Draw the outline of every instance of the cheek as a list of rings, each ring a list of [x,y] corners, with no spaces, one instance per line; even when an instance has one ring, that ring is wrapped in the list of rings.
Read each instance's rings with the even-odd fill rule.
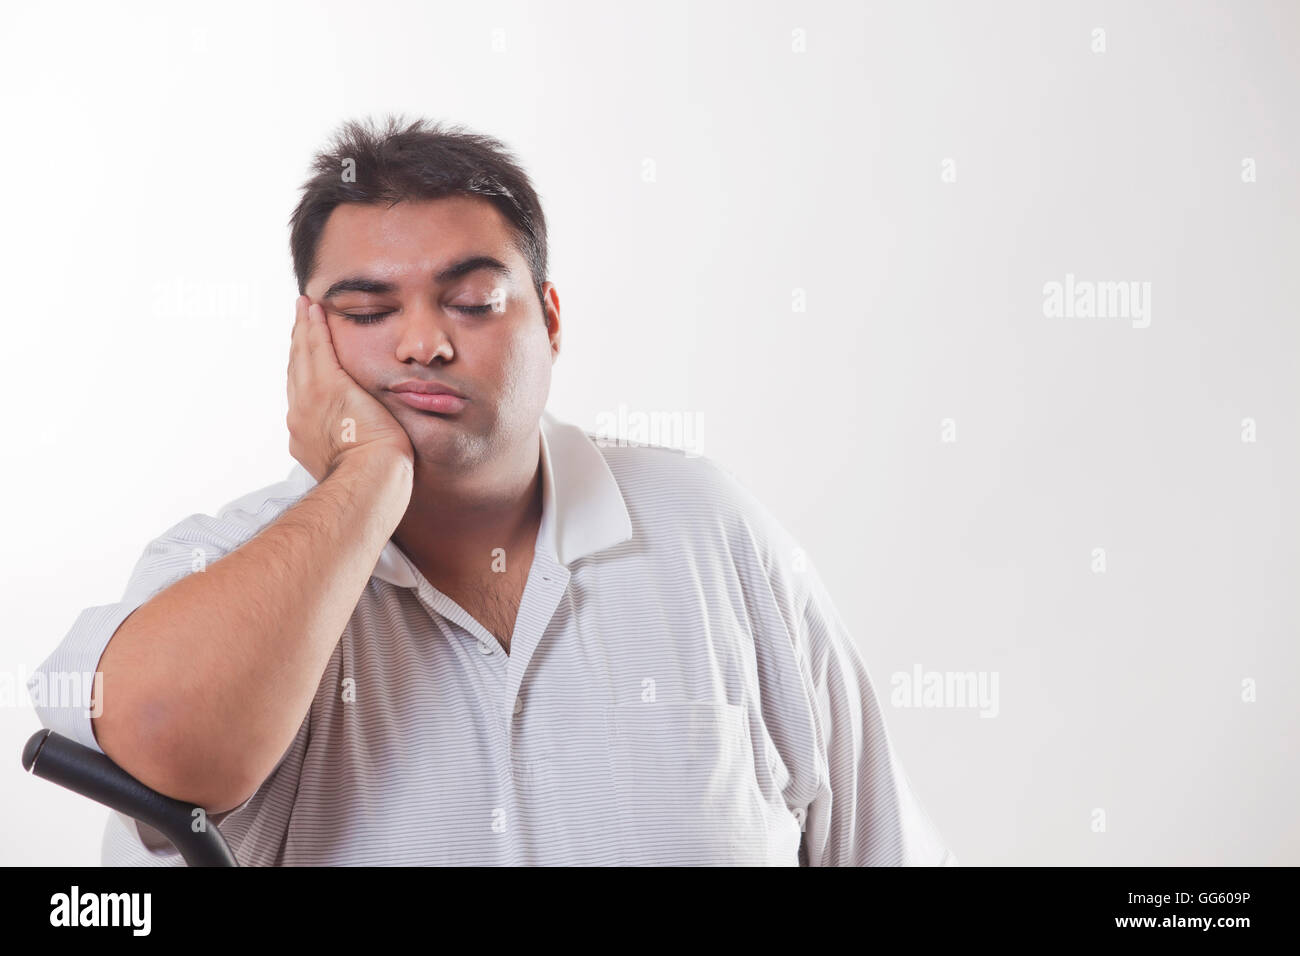
[[[375,341],[376,337],[359,334],[359,329],[346,322],[331,325],[330,332],[335,354],[341,367],[354,379],[365,388],[370,389],[372,385],[371,381],[374,377],[370,370],[377,367],[376,357],[379,344]]]
[[[539,400],[543,402],[550,382],[551,366],[549,340],[544,334],[540,336],[530,335],[515,335],[503,345],[502,360],[498,366],[505,373],[504,391],[510,393],[518,401],[533,407]]]

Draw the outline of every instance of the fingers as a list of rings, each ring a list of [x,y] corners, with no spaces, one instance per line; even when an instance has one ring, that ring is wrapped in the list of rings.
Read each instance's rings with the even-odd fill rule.
[[[304,319],[306,326],[305,333],[308,351],[314,361],[319,347],[319,325],[323,323],[318,319],[319,305],[308,300]]]
[[[291,401],[294,393],[306,394],[312,386],[331,381],[342,369],[334,349],[323,307],[304,295],[295,299],[295,320],[291,338],[290,359],[287,375]]]
[[[291,393],[299,390],[306,386],[310,372],[308,367],[310,353],[306,339],[307,315],[307,306],[310,301],[306,296],[299,296],[295,303],[295,320],[291,337],[289,365],[287,370],[288,384]]]
[[[313,302],[309,308],[308,329],[308,337],[313,364],[323,373],[336,373],[342,369],[332,343],[332,338],[325,315],[323,306]]]

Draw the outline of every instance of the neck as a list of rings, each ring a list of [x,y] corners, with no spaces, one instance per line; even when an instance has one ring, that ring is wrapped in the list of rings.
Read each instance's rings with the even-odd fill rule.
[[[417,457],[410,503],[392,538],[430,583],[491,570],[496,549],[500,548],[513,559],[522,549],[531,552],[540,523],[542,507],[542,476],[540,464],[540,436],[536,430],[531,441],[524,442],[519,451],[506,461],[494,461],[472,472],[455,474],[426,466]]]

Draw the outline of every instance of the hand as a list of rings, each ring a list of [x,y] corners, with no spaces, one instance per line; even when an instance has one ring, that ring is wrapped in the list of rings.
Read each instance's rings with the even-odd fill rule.
[[[345,371],[338,361],[323,308],[302,294],[295,300],[296,316],[292,334],[287,379],[289,408],[286,421],[290,434],[289,452],[320,483],[347,457],[374,454],[401,454],[414,466],[414,452],[407,433],[390,411]]]

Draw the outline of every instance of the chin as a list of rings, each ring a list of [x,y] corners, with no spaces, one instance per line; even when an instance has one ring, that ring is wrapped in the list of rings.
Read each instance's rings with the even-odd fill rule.
[[[451,461],[476,457],[472,453],[479,443],[473,433],[464,428],[463,423],[449,417],[438,420],[439,416],[427,415],[430,421],[417,422],[406,428],[409,439],[418,457],[434,460]]]

